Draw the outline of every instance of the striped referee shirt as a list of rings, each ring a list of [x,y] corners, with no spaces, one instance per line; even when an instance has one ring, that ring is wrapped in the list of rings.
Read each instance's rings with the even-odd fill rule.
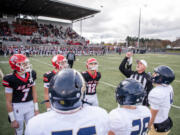
[[[146,73],[145,72],[139,73],[136,71],[132,71],[131,67],[125,66],[127,65],[128,57],[125,57],[121,63],[119,67],[119,69],[122,73],[123,74],[128,78],[134,79],[141,83],[143,85],[145,92],[145,98],[143,102],[144,105],[147,105],[147,97],[150,91],[153,87],[150,75],[149,75]]]

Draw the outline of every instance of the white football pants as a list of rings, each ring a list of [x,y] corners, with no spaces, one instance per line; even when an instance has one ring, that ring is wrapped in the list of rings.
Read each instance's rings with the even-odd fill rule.
[[[93,94],[95,95],[85,95],[85,99],[84,100],[89,103],[93,105],[91,106],[99,106],[97,95],[98,94]]]
[[[26,125],[28,121],[28,120],[34,116],[34,105],[33,101],[28,101],[30,102],[20,103],[13,103],[13,110],[15,117],[16,120],[19,124],[19,128],[16,129],[16,134],[19,135],[23,135],[24,123],[24,121]]]

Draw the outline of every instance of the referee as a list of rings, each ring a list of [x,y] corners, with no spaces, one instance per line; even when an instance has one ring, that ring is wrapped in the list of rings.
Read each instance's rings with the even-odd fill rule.
[[[68,61],[69,67],[72,68],[73,66],[73,64],[76,59],[76,57],[72,50],[69,52],[68,53],[66,57],[66,58]]]
[[[147,62],[144,60],[137,60],[137,62],[136,71],[132,71],[131,67],[132,65],[132,57],[133,53],[131,52],[127,52],[125,57],[121,63],[119,67],[119,69],[122,73],[123,74],[128,78],[134,79],[138,81],[143,85],[145,92],[145,96],[143,101],[143,105],[144,105],[148,106],[149,104],[148,105],[148,100],[147,98],[150,91],[153,87],[150,75],[148,75],[145,71],[147,67]]]

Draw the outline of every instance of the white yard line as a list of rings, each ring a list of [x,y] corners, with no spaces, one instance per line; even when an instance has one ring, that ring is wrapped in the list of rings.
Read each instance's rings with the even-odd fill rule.
[[[1,64],[5,64],[9,63],[9,61],[0,61]]]
[[[102,81],[99,82],[102,83],[106,85],[111,87],[116,88],[116,86],[106,82]]]
[[[40,62],[42,61],[32,58],[31,59],[38,62],[39,63],[47,65],[53,67],[52,65],[45,62]]]
[[[1,69],[0,70],[0,78],[3,78],[4,76],[4,75]]]
[[[173,107],[177,109],[180,109],[180,106],[174,105],[175,104],[171,105]]]
[[[176,82],[180,83],[180,80],[173,80]]]

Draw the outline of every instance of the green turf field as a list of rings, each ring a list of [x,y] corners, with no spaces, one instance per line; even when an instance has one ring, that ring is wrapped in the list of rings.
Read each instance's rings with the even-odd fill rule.
[[[125,78],[120,72],[119,69],[119,65],[125,55],[108,55],[104,56],[98,56],[96,57],[99,62],[99,71],[101,72],[102,76],[102,77],[99,84],[97,88],[97,90],[100,106],[106,109],[108,112],[117,106],[114,95],[115,88],[119,83],[119,82]],[[180,83],[180,55],[174,55],[152,54],[147,54],[139,55],[141,54],[136,54],[133,58],[133,69],[135,69],[135,61],[138,59],[145,59],[148,63],[147,73],[148,72],[152,72],[154,68],[155,67],[159,65],[166,65],[171,67],[175,72],[176,78],[172,85],[174,89],[175,94],[174,99],[174,105],[179,106],[180,106],[180,89],[179,91]],[[42,77],[45,72],[52,70],[51,61],[50,62],[51,57],[42,57],[36,56],[38,57],[31,57],[30,60],[33,66],[33,68],[37,73],[36,87],[38,92],[38,94],[39,102],[43,101],[43,82]],[[4,89],[1,83],[0,88],[0,135],[13,135],[13,131],[10,127],[10,125],[7,120],[7,113],[5,103]],[[174,124],[174,125],[170,134],[171,135],[180,135],[180,122],[180,109],[177,109],[172,107],[170,114],[173,120]],[[77,59],[75,63],[74,68],[80,71],[82,71],[86,70],[86,64],[85,66],[86,60],[90,57],[88,56],[82,56],[78,57],[77,55]],[[0,57],[0,69],[4,72],[2,73],[6,74],[11,72],[11,70],[8,63],[8,58]],[[40,112],[44,112],[45,110],[45,105],[43,105],[39,104]]]

